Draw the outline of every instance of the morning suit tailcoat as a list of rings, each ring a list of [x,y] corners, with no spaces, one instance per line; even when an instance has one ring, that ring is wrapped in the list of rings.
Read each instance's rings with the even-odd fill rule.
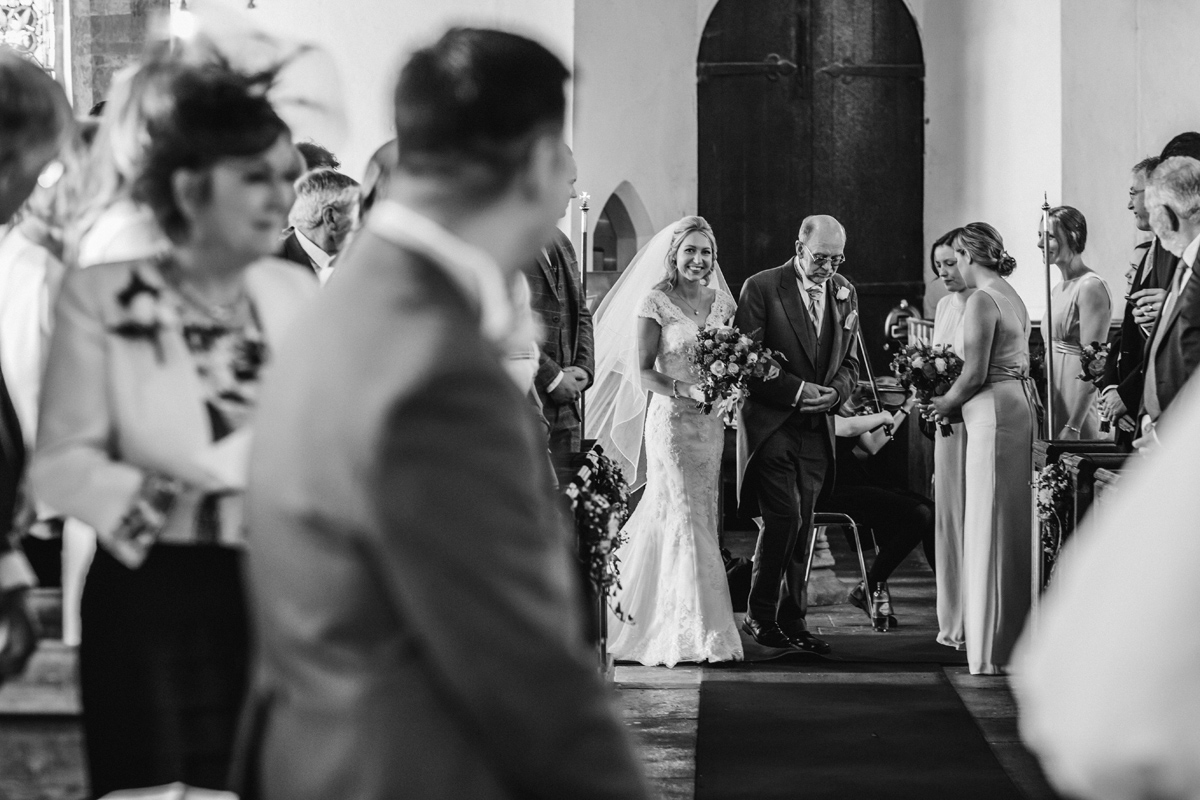
[[[824,371],[819,372],[814,365],[818,359],[818,346],[799,287],[793,260],[781,266],[761,272],[749,278],[743,286],[735,320],[738,328],[781,354],[780,375],[774,380],[749,382],[750,395],[739,412],[737,440],[737,474],[739,505],[752,505],[753,498],[746,491],[744,476],[763,443],[799,412],[793,403],[803,381],[830,387],[838,391],[839,399],[831,411],[822,415],[828,434],[830,461],[834,452],[834,410],[848,397],[857,383],[859,368],[855,345],[858,324],[857,297],[853,286],[840,274],[830,277],[824,315],[831,315],[832,345]],[[839,291],[847,297],[843,300],[835,299]]]
[[[1146,342],[1144,359],[1148,378],[1149,374],[1149,359],[1153,357],[1155,385],[1161,412],[1165,413],[1171,402],[1200,365],[1200,275],[1194,271],[1197,264],[1193,264],[1193,273],[1167,316],[1160,316],[1152,333]],[[1153,342],[1162,327],[1161,341],[1156,349]],[[1175,270],[1184,270],[1184,263],[1179,263]]]
[[[348,267],[329,285],[279,356],[263,390],[251,464],[249,576],[258,648],[245,740],[242,798],[370,800],[389,798],[643,798],[643,778],[584,639],[572,537],[553,491],[544,439],[526,399],[502,367],[503,353],[482,335],[478,306],[440,264],[381,235],[370,223],[344,254]]]
[[[1111,354],[1107,361],[1102,383],[1104,387],[1115,385],[1123,403],[1131,414],[1136,413],[1142,399],[1144,376],[1143,361],[1148,337],[1133,319],[1133,303],[1127,301],[1121,325],[1110,337]],[[1130,294],[1149,288],[1169,289],[1178,259],[1163,247],[1156,237],[1152,242],[1146,243],[1139,268],[1130,288]]]
[[[594,375],[594,339],[592,315],[583,296],[575,251],[568,237],[556,229],[554,239],[537,258],[535,267],[526,271],[531,293],[531,306],[542,326],[543,335],[539,344],[541,349],[535,385],[539,399],[547,412],[558,410],[564,419],[557,420],[549,412],[546,418],[553,428],[579,425],[579,403],[575,402],[560,405],[549,396],[548,387],[566,366],[581,367],[591,379]]]
[[[297,232],[293,229],[284,239],[279,254],[280,258],[306,268],[316,276],[318,268],[299,241]]]

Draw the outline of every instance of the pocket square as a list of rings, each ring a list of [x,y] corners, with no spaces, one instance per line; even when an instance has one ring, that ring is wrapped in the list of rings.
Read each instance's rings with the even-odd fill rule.
[[[844,324],[844,328],[851,331],[858,318],[858,314],[857,310],[853,310],[846,318]]]

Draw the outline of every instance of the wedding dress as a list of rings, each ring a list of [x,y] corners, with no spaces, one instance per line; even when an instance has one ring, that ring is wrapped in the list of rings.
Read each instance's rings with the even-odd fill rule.
[[[635,330],[638,316],[653,319],[662,327],[655,368],[670,377],[693,384],[697,379],[689,356],[701,327],[658,289],[644,291],[633,315],[608,303],[597,312],[598,386],[608,385],[594,430],[606,452],[614,453],[637,484],[642,441],[613,441],[613,408],[624,407],[616,416],[639,430],[644,417],[645,495],[621,532],[623,543],[617,551],[621,577],[614,603],[624,615],[609,615],[609,651],[616,659],[669,667],[681,662],[741,660],[741,641],[736,627],[718,537],[717,499],[725,430],[719,413],[704,414],[693,399],[651,394],[647,404],[628,348],[630,335],[619,336],[608,327],[619,317],[622,326]],[[649,277],[661,281],[664,249],[661,233],[627,269],[635,284]],[[725,325],[737,308],[720,275],[714,276],[718,292],[703,326]],[[605,396],[615,391],[609,353],[620,348],[619,339],[624,339],[626,373],[617,381],[636,386],[626,405]]]

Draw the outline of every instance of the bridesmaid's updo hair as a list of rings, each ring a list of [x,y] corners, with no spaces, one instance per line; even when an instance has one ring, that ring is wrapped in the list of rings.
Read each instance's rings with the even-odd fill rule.
[[[1073,253],[1083,253],[1087,242],[1087,224],[1084,215],[1074,207],[1068,206],[1060,206],[1049,210],[1049,217],[1056,222],[1057,227],[1061,234],[1060,242],[1064,240]]]
[[[150,208],[163,231],[175,242],[187,236],[188,222],[176,200],[173,178],[178,170],[204,171],[226,158],[255,156],[268,150],[288,129],[271,105],[265,93],[269,76],[248,77],[217,65],[167,64],[151,73],[143,103],[147,111],[145,123],[145,157],[139,172],[133,178],[133,196]]]
[[[954,243],[954,249],[961,253],[968,254],[973,262],[996,272],[1005,277],[1011,274],[1017,266],[1016,260],[1004,249],[1002,237],[994,227],[984,222],[972,222],[958,230]]]
[[[710,225],[703,217],[693,215],[684,217],[677,222],[673,229],[671,241],[665,259],[665,265],[666,273],[663,281],[654,287],[664,292],[674,288],[678,279],[678,274],[676,268],[676,260],[679,249],[683,240],[690,234],[697,231],[702,233],[709,239],[713,252],[712,262],[714,270],[717,265],[717,245],[714,234]]]

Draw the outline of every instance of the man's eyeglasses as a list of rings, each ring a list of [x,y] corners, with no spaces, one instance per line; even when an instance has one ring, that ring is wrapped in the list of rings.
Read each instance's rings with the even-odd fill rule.
[[[806,244],[802,242],[797,243],[806,250],[807,250],[813,263],[820,267],[831,266],[836,271],[845,261],[845,257],[841,255],[836,255],[816,254],[808,248]]]

